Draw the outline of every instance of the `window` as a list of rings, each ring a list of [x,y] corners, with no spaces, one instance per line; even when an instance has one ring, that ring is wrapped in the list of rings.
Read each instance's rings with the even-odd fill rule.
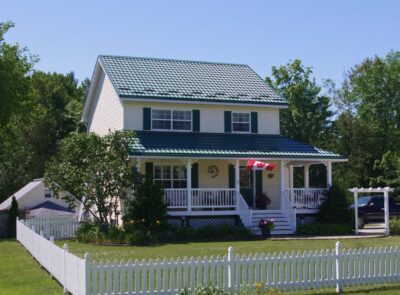
[[[45,189],[44,196],[46,198],[51,198],[52,195],[50,190],[49,189]]]
[[[244,167],[240,167],[239,172],[240,188],[251,188],[251,171],[249,171]]]
[[[162,165],[154,165],[154,182],[160,184],[161,187],[166,188],[187,188],[187,178],[186,167],[181,165],[174,165],[164,164]]]
[[[237,113],[233,112],[232,115],[232,131],[235,132],[250,132],[250,113]]]
[[[162,110],[152,109],[152,129],[159,130],[186,130],[190,131],[192,128],[192,111],[184,110]]]

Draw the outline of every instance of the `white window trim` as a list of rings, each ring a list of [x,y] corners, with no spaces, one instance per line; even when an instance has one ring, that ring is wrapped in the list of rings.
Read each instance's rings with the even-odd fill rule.
[[[234,112],[232,110],[231,115],[231,127],[232,133],[251,133],[251,112]],[[234,122],[233,121],[233,115],[234,113],[237,114],[248,114],[249,116],[249,131],[234,131],[233,126]],[[240,122],[236,122],[234,123],[238,123]]]
[[[171,132],[169,131],[178,132],[192,132],[193,130],[193,110],[189,109],[179,109],[159,108],[151,108],[151,130],[158,131]],[[171,117],[170,121],[171,125],[170,129],[161,129],[153,128],[153,112],[154,110],[165,111],[170,111]],[[190,112],[190,116],[191,128],[186,130],[177,129],[173,129],[173,121],[174,123],[173,115],[173,111],[186,111]],[[181,121],[188,122],[188,120],[175,120],[177,121]]]
[[[183,180],[187,182],[188,181],[187,174],[188,176],[187,171],[186,172],[186,179],[174,179],[173,176],[173,167],[176,166],[184,167],[185,169],[186,170],[186,166],[182,164],[178,163],[154,163],[153,166],[153,182],[155,183],[156,179],[158,181],[170,181],[171,187],[170,189],[175,189],[173,186],[173,182],[176,181],[183,181]],[[171,173],[171,177],[170,179],[160,178],[155,179],[155,170],[156,166],[169,166],[171,170],[170,173]],[[182,188],[175,188],[178,189],[184,189]]]

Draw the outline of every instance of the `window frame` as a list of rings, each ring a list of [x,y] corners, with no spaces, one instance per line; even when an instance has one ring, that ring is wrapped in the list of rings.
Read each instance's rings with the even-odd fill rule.
[[[233,112],[232,110],[231,115],[231,127],[232,133],[251,133],[251,112]],[[242,123],[244,122],[234,122],[234,114],[247,114],[249,117],[249,123],[248,121],[249,126],[249,130],[247,131],[235,131],[233,127],[234,125],[234,123],[239,124],[237,123]]]
[[[154,163],[153,166],[153,182],[156,183],[156,181],[162,181],[160,182],[166,181],[170,181],[170,187],[168,188],[162,188],[165,189],[185,189],[187,188],[188,180],[188,175],[186,170],[186,166],[178,163]],[[155,177],[156,173],[155,172],[156,166],[167,167],[171,168],[170,169],[170,174],[171,178],[157,178]],[[174,166],[175,167],[182,167],[185,169],[186,173],[186,179],[176,178],[174,178],[173,173]],[[174,181],[186,181],[186,186],[182,188],[182,187],[173,187]]]
[[[169,132],[167,131],[182,132],[192,132],[193,130],[193,110],[187,109],[172,109],[164,108],[166,109],[160,108],[151,108],[151,130],[158,131],[164,131]],[[170,113],[170,129],[164,129],[154,128],[153,126],[153,111],[169,111]],[[174,120],[173,115],[174,111],[185,111],[190,113],[190,121],[188,120]],[[190,129],[174,129],[173,127],[173,123],[175,122],[190,122]],[[163,121],[168,121],[166,120],[162,120],[154,119],[154,120]]]

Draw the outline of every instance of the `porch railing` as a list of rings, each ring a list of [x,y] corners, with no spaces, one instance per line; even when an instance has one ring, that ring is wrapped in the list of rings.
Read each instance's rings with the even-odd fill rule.
[[[286,197],[296,209],[314,209],[318,208],[322,201],[324,197],[324,193],[326,190],[326,188],[294,188],[290,189],[286,189],[285,192]]]
[[[226,209],[230,208],[234,210],[236,206],[236,198],[235,189],[220,188],[211,188],[201,189],[191,188],[191,199],[188,203],[188,190],[185,188],[182,189],[164,189],[164,202],[168,204],[168,208],[172,209],[213,209],[222,208]],[[189,204],[191,204],[189,208]]]

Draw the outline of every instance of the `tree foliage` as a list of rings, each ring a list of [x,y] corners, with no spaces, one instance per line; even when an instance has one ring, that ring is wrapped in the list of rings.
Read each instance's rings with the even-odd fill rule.
[[[125,200],[132,185],[133,173],[129,163],[128,153],[129,147],[134,141],[134,131],[116,131],[102,137],[93,133],[80,133],[74,132],[62,140],[59,151],[51,160],[46,168],[45,181],[57,195],[61,191],[65,191],[71,193],[62,197],[67,203],[72,204],[78,203],[82,204],[86,212],[89,212],[96,221],[103,225],[109,226],[112,219],[116,219],[121,214],[120,209],[120,205],[121,201]]]
[[[133,198],[127,202],[127,212],[124,217],[125,229],[130,232],[138,230],[142,231],[147,234],[153,233],[157,233],[166,228],[167,216],[167,206],[163,200],[163,191],[159,185],[154,183],[151,178],[138,177],[135,182]]]
[[[321,93],[322,89],[316,82],[312,75],[312,69],[303,65],[300,60],[296,60],[283,66],[272,68],[272,78],[267,77],[266,80],[280,94],[287,99],[289,105],[287,109],[281,111],[281,131],[282,135],[305,142],[318,145],[324,144],[327,138],[332,113],[329,109],[330,105],[330,98]]]
[[[56,152],[58,142],[68,134],[76,129],[80,119],[86,90],[89,84],[88,79],[81,84],[75,78],[73,73],[63,74],[39,72],[33,69],[35,58],[30,56],[28,50],[17,45],[7,44],[4,40],[4,34],[14,25],[10,23],[2,23],[0,28],[0,102],[2,106],[0,112],[0,202],[22,186],[35,178],[42,177],[44,173],[45,162]]]

